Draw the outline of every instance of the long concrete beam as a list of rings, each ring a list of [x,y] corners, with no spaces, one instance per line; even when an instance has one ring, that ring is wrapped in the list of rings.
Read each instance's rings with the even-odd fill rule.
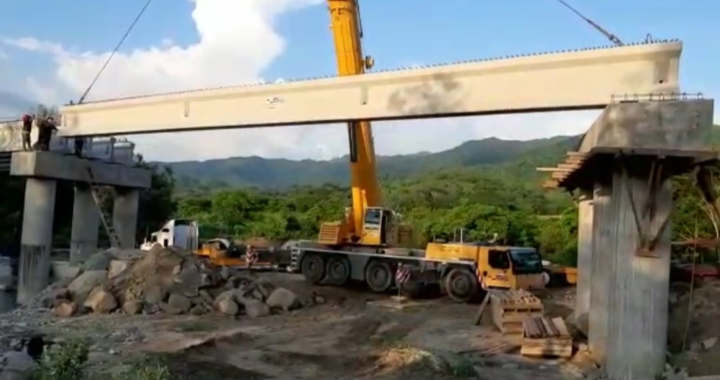
[[[604,108],[616,95],[678,92],[679,59],[682,49],[682,42],[671,41],[508,58],[413,69],[374,73],[351,77],[335,77],[285,83],[223,88],[102,101],[63,107],[61,136],[113,135],[211,129],[255,127],[325,123],[353,120],[383,120],[491,114],[517,112],[570,110]]]

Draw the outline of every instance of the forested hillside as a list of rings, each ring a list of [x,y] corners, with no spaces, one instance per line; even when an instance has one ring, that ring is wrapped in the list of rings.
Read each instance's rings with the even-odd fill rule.
[[[172,169],[177,178],[179,187],[185,189],[209,189],[232,186],[255,187],[265,189],[281,190],[300,185],[317,185],[329,183],[343,185],[349,183],[348,157],[343,157],[327,161],[271,159],[256,157],[238,157],[218,160],[178,162],[163,164]],[[378,160],[378,168],[381,178],[398,178],[441,170],[481,166],[496,169],[499,164],[502,169],[521,170],[530,169],[524,174],[534,173],[534,163],[554,160],[580,141],[577,137],[561,137],[524,141],[511,141],[492,138],[467,142],[455,148],[437,153],[420,153],[411,155],[381,156]],[[517,165],[522,161],[527,161],[530,165]],[[511,167],[507,167],[506,163],[512,163]]]
[[[497,234],[501,243],[537,247],[545,257],[557,262],[574,265],[577,253],[577,211],[572,197],[564,192],[542,190],[543,174],[536,171],[535,167],[553,165],[568,151],[576,148],[578,136],[524,142],[489,139],[465,143],[454,149],[434,154],[426,153],[409,156],[382,157],[379,161],[381,184],[386,205],[401,213],[404,221],[414,229],[414,245],[420,247],[434,238],[451,238],[456,228],[465,228],[467,240],[485,240]],[[158,229],[164,220],[172,218],[193,218],[200,221],[202,238],[222,236],[234,238],[263,237],[275,240],[315,237],[321,222],[339,219],[350,202],[347,160],[311,161],[267,160],[256,157],[212,161],[201,163],[145,164],[140,157],[139,164],[154,167],[153,188],[142,192],[137,242],[148,233]],[[709,208],[700,198],[691,175],[674,179],[677,209],[673,217],[673,239],[686,239],[695,235],[696,225],[699,236],[714,237],[719,235],[714,221],[709,218]],[[19,243],[19,232],[24,192],[23,181],[3,174],[0,179],[0,246]],[[67,247],[70,235],[72,204],[72,183],[59,183],[54,224],[56,247]]]

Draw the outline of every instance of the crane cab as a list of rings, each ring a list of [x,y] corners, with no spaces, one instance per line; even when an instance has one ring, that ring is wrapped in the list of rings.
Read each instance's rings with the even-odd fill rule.
[[[409,238],[409,230],[401,225],[399,216],[392,210],[379,207],[368,207],[365,211],[363,222],[363,229],[360,244],[368,246],[395,246],[406,242]]]
[[[380,207],[366,207],[364,214],[362,229],[359,233],[360,236],[350,236],[348,223],[339,222],[325,223],[321,225],[318,243],[335,246],[339,245],[348,244],[374,247],[402,245],[410,241],[411,235],[409,227],[402,225],[400,216],[392,210]]]

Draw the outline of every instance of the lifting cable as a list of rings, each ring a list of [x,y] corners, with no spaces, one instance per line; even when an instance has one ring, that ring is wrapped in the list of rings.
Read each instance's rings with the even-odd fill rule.
[[[138,14],[125,33],[110,55],[93,80],[83,94],[79,100],[77,104],[80,104],[84,101],[88,94],[112,59],[119,50],[122,45],[133,29],[153,0],[147,0],[147,1]]]
[[[613,34],[609,32],[593,21],[582,14],[563,0],[556,0],[559,2],[585,21],[592,26],[606,37],[617,46],[624,46],[624,44],[618,37]]]

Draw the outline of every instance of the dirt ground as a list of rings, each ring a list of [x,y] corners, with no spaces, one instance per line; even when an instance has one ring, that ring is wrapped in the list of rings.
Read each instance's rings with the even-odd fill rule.
[[[482,379],[524,379],[533,377],[551,380],[582,378],[593,366],[577,358],[569,361],[523,358],[516,350],[505,353],[498,349],[506,342],[486,315],[481,326],[472,325],[478,305],[456,304],[446,298],[419,300],[401,309],[376,305],[369,301],[394,302],[389,295],[379,295],[362,288],[314,287],[304,282],[300,276],[286,273],[265,273],[260,275],[299,294],[313,292],[325,299],[325,304],[257,319],[242,318],[234,319],[217,315],[175,317],[160,315],[127,316],[120,314],[102,316],[90,315],[67,319],[56,318],[47,313],[21,311],[0,316],[1,345],[9,345],[11,340],[32,331],[40,332],[56,339],[85,338],[93,342],[90,358],[94,378],[102,378],[135,362],[157,362],[168,366],[175,379],[427,379],[473,378]],[[572,289],[559,289],[545,295],[546,310],[552,315],[566,316],[573,308]]]

